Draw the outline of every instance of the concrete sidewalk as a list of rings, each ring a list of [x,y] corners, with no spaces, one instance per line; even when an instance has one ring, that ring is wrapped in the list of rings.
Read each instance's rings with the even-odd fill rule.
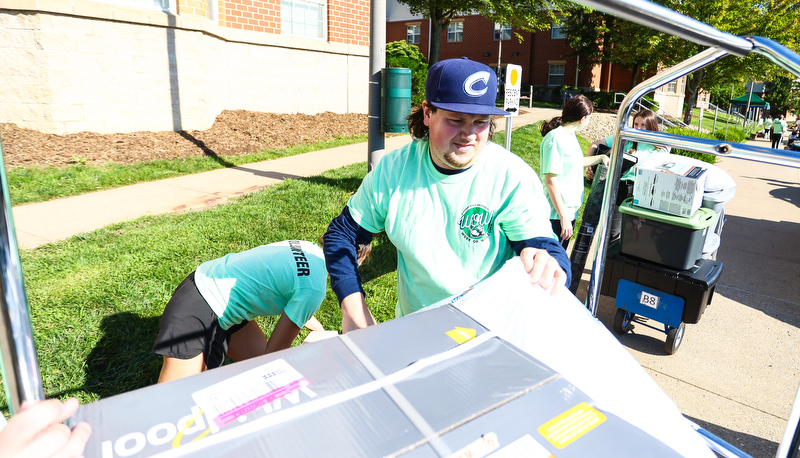
[[[689,418],[736,447],[757,458],[774,456],[784,431],[800,378],[800,265],[800,170],[723,157],[718,164],[737,181],[736,195],[726,206],[727,219],[717,257],[725,266],[712,301],[698,324],[687,325],[682,345],[675,355],[664,354],[665,333],[642,325],[619,339]],[[198,209],[211,206],[291,177],[313,176],[329,169],[367,160],[367,146],[363,143],[303,155],[51,201],[14,207],[13,215],[20,247],[31,248],[143,215]],[[513,119],[513,128],[559,115],[561,110],[525,109],[529,112]],[[597,317],[611,329],[615,310],[613,298],[602,297]],[[411,140],[405,135],[386,139],[386,152]],[[770,146],[768,141],[758,139],[759,145]],[[585,297],[585,285],[577,296]],[[553,323],[559,327],[570,323]]]
[[[697,324],[687,324],[682,344],[675,355],[668,356],[664,350],[665,335],[662,324],[649,321],[658,331],[637,323],[633,332],[618,338],[688,418],[746,453],[759,458],[774,457],[785,429],[800,379],[800,262],[800,169],[730,158],[719,158],[717,165],[729,173],[737,183],[736,195],[725,207],[727,221],[722,232],[717,259],[725,264],[710,304]],[[596,316],[611,330],[616,310],[613,298],[602,296]],[[757,139],[755,145],[769,147],[769,140]],[[585,298],[585,283],[577,295]],[[589,272],[585,271],[583,278],[588,281]]]

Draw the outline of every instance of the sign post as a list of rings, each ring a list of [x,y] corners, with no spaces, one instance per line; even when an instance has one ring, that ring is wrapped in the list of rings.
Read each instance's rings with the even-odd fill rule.
[[[512,117],[517,116],[519,111],[519,107],[521,90],[521,66],[508,63],[506,71],[505,91],[504,100],[504,110],[510,113],[506,116],[505,143],[505,148],[510,150],[511,137],[512,131]]]

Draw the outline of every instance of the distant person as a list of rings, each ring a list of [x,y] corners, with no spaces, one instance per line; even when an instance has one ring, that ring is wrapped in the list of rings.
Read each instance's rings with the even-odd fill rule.
[[[594,104],[584,95],[576,95],[567,100],[563,107],[561,116],[555,117],[541,126],[541,133],[543,137],[540,148],[540,168],[539,175],[545,186],[550,207],[550,220],[553,231],[557,236],[562,247],[566,249],[573,234],[575,220],[584,198],[584,168],[603,163],[608,164],[609,159],[605,154],[586,158],[575,134],[590,124]]]
[[[617,207],[627,198],[633,196],[634,183],[636,174],[636,167],[634,166],[622,173],[619,183],[616,202],[614,202],[610,232],[611,241],[617,238],[621,232],[622,216]],[[641,142],[625,141],[623,147],[623,152],[636,157],[638,164],[654,153],[668,153],[671,148]],[[640,130],[659,131],[657,115],[649,109],[642,109],[633,115],[633,127]],[[596,155],[601,147],[611,148],[615,136],[611,135],[592,143],[587,152],[588,157]],[[592,168],[586,168],[586,176],[589,180],[594,178],[594,172]]]
[[[787,128],[787,124],[784,119],[784,115],[781,115],[772,121],[772,134],[771,138],[772,144],[771,148],[778,148],[781,146],[783,134]]]
[[[332,288],[339,299],[343,314],[342,331],[347,332],[376,323],[368,308],[356,261],[356,245],[370,241],[375,233],[384,231],[397,250],[397,303],[395,317],[404,316],[466,290],[496,272],[515,254],[519,255],[531,282],[555,293],[569,283],[571,270],[565,251],[556,241],[548,221],[548,208],[541,183],[532,168],[520,158],[502,147],[489,141],[493,134],[493,115],[508,115],[495,104],[497,81],[496,73],[486,65],[465,59],[445,59],[431,66],[427,77],[425,102],[409,116],[409,129],[415,141],[387,154],[365,178],[340,215],[332,220],[324,237],[324,250]]]
[[[260,246],[203,263],[178,286],[162,314],[159,333],[154,344],[154,352],[163,356],[163,364],[159,378],[159,383],[186,377],[223,364],[226,355],[236,361],[247,359],[290,347],[304,325],[310,321],[326,296],[327,273],[321,248],[312,242],[295,240],[289,240]],[[254,319],[261,316],[280,316],[268,340]]]
[[[771,139],[772,129],[773,120],[770,114],[766,118],[764,126],[765,137]]]
[[[64,458],[81,457],[92,431],[88,423],[83,422],[71,429],[66,425],[62,423],[73,415],[79,407],[79,402],[73,397],[63,403],[54,399],[30,403],[24,402],[19,412],[12,416],[4,427],[0,424],[0,458]]]

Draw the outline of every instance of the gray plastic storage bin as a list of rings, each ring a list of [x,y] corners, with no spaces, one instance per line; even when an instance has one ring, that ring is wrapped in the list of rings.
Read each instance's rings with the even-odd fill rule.
[[[707,233],[716,220],[716,213],[711,209],[701,207],[689,218],[681,217],[635,206],[632,198],[627,198],[619,207],[623,220],[621,240],[621,253],[676,269],[685,270],[693,266],[702,255]]]
[[[726,204],[734,197],[736,189],[735,186],[727,189],[712,192],[706,191],[703,196],[702,207],[711,209],[717,214],[717,220],[713,232],[720,236],[721,234],[724,223],[724,209]]]
[[[716,259],[716,254],[721,242],[720,236],[716,232],[709,231],[706,237],[704,245],[702,251],[702,259]]]

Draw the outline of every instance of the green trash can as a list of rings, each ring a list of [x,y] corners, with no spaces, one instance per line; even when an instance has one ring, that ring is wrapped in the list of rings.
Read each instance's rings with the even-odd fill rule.
[[[411,89],[412,83],[411,74],[411,70],[407,68],[383,68],[381,71],[381,128],[382,132],[408,132],[408,118],[411,108]]]

